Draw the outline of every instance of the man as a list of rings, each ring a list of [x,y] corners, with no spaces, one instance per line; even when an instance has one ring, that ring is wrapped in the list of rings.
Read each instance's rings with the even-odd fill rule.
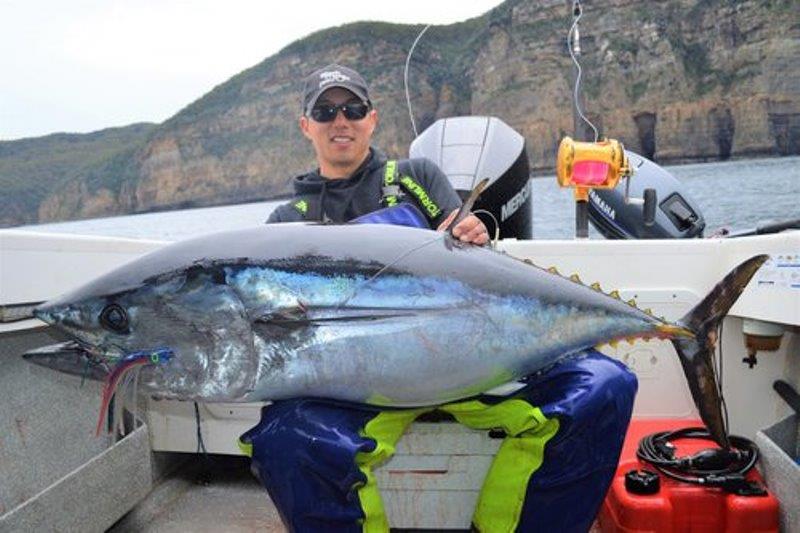
[[[507,392],[488,393],[437,408],[474,429],[499,430],[506,436],[485,480],[473,518],[473,526],[480,531],[584,531],[589,528],[613,475],[631,412],[637,380],[624,366],[590,350],[540,375],[528,377]],[[285,524],[291,531],[388,531],[388,525],[372,469],[392,456],[397,440],[416,417],[435,408],[384,410],[367,406],[303,398],[275,402],[262,410],[262,421],[240,438],[242,449],[251,456],[253,470],[267,489]],[[306,81],[300,127],[315,149],[320,168],[295,179],[295,199],[273,211],[268,223],[307,220],[345,222],[403,200],[416,206],[427,217],[427,226],[444,230],[461,203],[443,173],[432,162],[420,159],[391,162],[369,144],[378,120],[363,78],[353,70],[335,64],[315,71]],[[456,238],[479,245],[489,241],[485,226],[472,214],[452,229]],[[404,192],[396,185],[405,181]]]
[[[370,100],[366,83],[358,73],[351,69],[338,65],[330,65],[312,73],[305,81],[303,113],[299,120],[300,129],[313,145],[319,165],[318,169],[294,179],[296,199],[288,204],[280,206],[269,216],[268,223],[309,220],[345,222],[387,206],[388,194],[386,183],[387,158],[378,150],[371,147],[370,142],[378,121],[378,114]],[[429,226],[443,230],[460,206],[460,200],[446,177],[436,165],[425,159],[413,159],[399,162],[396,168],[397,175],[407,175],[421,187],[405,191],[393,189],[404,194],[406,200],[416,204],[427,217]],[[486,228],[476,216],[470,214],[453,229],[453,234],[462,241],[484,245],[489,239]],[[415,196],[415,191],[421,191],[424,197]]]

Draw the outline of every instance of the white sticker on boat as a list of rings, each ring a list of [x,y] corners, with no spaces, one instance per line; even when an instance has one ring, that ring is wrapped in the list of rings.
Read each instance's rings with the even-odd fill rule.
[[[760,288],[766,288],[789,289],[800,290],[800,253],[783,253],[781,254],[772,254],[770,257],[759,270],[755,278],[756,286]]]

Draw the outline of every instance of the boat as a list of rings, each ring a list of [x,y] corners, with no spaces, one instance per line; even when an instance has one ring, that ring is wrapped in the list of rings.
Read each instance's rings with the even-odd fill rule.
[[[117,400],[117,422],[112,433],[94,437],[94,422],[101,394],[100,384],[83,376],[61,374],[23,362],[20,353],[65,339],[31,315],[33,307],[166,244],[162,241],[46,233],[9,229],[0,231],[0,428],[0,531],[79,530],[93,531],[172,530],[283,530],[279,515],[250,473],[236,438],[258,422],[262,404],[195,403],[153,399],[145,396]],[[532,239],[530,183],[524,138],[494,117],[457,117],[440,120],[417,137],[409,153],[434,159],[464,196],[484,177],[491,183],[475,208],[487,211],[486,226],[497,229],[496,249],[563,273],[575,273],[672,321],[684,315],[734,266],[757,253],[771,255],[723,322],[720,356],[730,433],[756,440],[762,448],[761,470],[769,490],[779,499],[781,525],[785,531],[796,531],[800,520],[800,468],[796,463],[799,418],[773,386],[779,381],[800,389],[800,231],[791,231],[796,222],[737,238],[703,238],[703,215],[676,181],[657,165],[630,151],[626,154],[639,177],[593,190],[576,202],[576,232],[580,237],[589,220],[608,240],[587,239],[539,241]],[[483,479],[500,442],[497,434],[472,430],[431,416],[415,422],[400,441],[395,455],[375,471],[390,525],[397,529],[467,530]],[[640,379],[633,420],[659,426],[696,425],[699,419],[675,351],[668,341],[638,341],[600,349],[626,364]],[[786,443],[776,443],[776,428],[794,438],[795,457],[789,457]],[[613,531],[601,522],[595,529]]]
[[[129,412],[124,437],[92,436],[100,391],[96,381],[65,375],[27,364],[18,356],[28,349],[59,340],[57,334],[35,319],[23,318],[33,304],[44,301],[167,243],[104,237],[38,233],[11,229],[0,231],[0,306],[6,321],[0,324],[0,389],[4,391],[0,475],[4,479],[0,512],[0,530],[80,529],[105,530],[133,511],[176,497],[158,491],[165,476],[178,465],[195,464],[199,452],[218,457],[239,455],[235,438],[258,421],[260,404],[207,404],[196,407],[191,403],[139,398],[135,409]],[[722,348],[725,391],[732,433],[750,438],[790,416],[790,409],[771,388],[780,379],[797,387],[800,376],[798,353],[800,317],[800,231],[739,238],[541,241],[509,238],[498,241],[498,250],[595,281],[671,320],[683,316],[731,267],[754,254],[769,253],[773,259],[761,269],[724,321]],[[452,423],[425,421],[416,423],[400,443],[395,457],[376,471],[391,525],[398,528],[467,529],[483,476],[500,441]],[[673,349],[668,342],[652,341],[603,348],[603,352],[626,363],[638,375],[640,387],[634,410],[634,419],[696,420],[697,414]],[[780,346],[772,352],[759,352],[754,367],[742,362],[750,357],[743,331],[760,328],[780,333]],[[242,480],[253,500],[267,507],[266,495],[253,481]],[[219,517],[230,506],[216,500]]]

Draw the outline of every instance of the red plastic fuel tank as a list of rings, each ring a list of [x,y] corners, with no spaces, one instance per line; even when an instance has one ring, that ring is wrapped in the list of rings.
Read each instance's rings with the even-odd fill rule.
[[[654,467],[638,460],[636,454],[639,441],[649,434],[703,425],[697,420],[634,419],[628,430],[620,460],[612,485],[600,511],[598,521],[601,532],[640,532],[669,533],[687,532],[700,533],[736,533],[777,532],[779,528],[778,501],[770,492],[764,496],[742,496],[726,493],[722,489],[702,487],[673,480],[659,473],[661,489],[654,495],[639,495],[628,492],[625,485],[625,474],[631,470],[644,470],[656,471]],[[705,448],[715,447],[714,442],[695,439],[671,441],[676,447],[678,456],[688,455]],[[764,484],[763,480],[755,468],[746,477]]]

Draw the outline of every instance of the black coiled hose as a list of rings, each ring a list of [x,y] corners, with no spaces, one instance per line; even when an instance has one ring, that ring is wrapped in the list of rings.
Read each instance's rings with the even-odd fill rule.
[[[675,457],[675,447],[670,441],[681,439],[693,439],[712,440],[709,433],[705,428],[692,427],[672,431],[668,431],[651,434],[642,439],[637,450],[637,458],[650,464],[665,476],[680,481],[710,487],[716,487],[741,495],[766,495],[766,490],[760,484],[746,480],[745,476],[758,460],[759,451],[755,443],[743,437],[731,435],[729,438],[732,445],[731,449],[715,448],[704,449],[690,456]]]

